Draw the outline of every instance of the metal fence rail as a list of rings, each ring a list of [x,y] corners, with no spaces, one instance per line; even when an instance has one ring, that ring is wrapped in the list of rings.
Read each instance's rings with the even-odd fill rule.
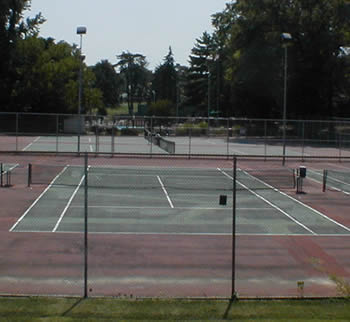
[[[197,155],[217,155],[221,156],[242,155],[252,155],[265,156],[274,155],[297,156],[301,158],[308,156],[329,156],[341,158],[350,156],[350,121],[338,120],[331,121],[319,120],[287,120],[286,125],[286,138],[283,137],[283,120],[279,119],[200,118],[151,117],[107,116],[48,114],[20,113],[0,113],[0,151],[18,152],[22,151],[51,152],[59,153],[64,152],[87,152],[117,154],[156,154]],[[146,130],[156,139],[149,140],[145,135]],[[286,146],[285,152],[282,146]],[[156,137],[162,138],[157,141]]]

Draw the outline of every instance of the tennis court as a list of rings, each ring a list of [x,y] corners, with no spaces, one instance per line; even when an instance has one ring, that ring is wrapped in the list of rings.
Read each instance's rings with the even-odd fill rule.
[[[2,188],[0,197],[4,206],[0,210],[0,218],[3,227],[0,239],[0,252],[4,259],[4,265],[0,267],[1,294],[50,294],[81,295],[84,283],[84,246],[85,214],[88,222],[88,276],[89,296],[187,297],[230,297],[232,280],[236,282],[235,290],[243,297],[300,296],[299,281],[305,282],[304,296],[328,296],[337,294],[335,286],[329,279],[327,271],[345,278],[350,278],[348,254],[350,233],[347,211],[349,203],[347,194],[331,189],[322,192],[322,179],[314,180],[312,171],[323,173],[324,166],[307,165],[307,176],[304,187],[305,193],[297,194],[295,184],[297,164],[281,167],[279,162],[240,161],[235,173],[230,160],[154,158],[105,158],[90,156],[85,170],[83,157],[36,155],[12,156],[3,157],[5,169],[18,165],[11,171],[15,179],[11,188]],[[236,190],[234,184],[234,174],[236,174]],[[343,162],[339,167],[347,167]]]
[[[207,234],[232,235],[233,197],[233,182],[232,169],[179,169],[165,168],[161,169],[137,168],[110,168],[88,167],[88,192],[89,232],[94,233],[177,234]],[[247,171],[239,170],[237,181],[237,234],[309,235],[350,235],[350,229],[298,200],[299,199],[270,185],[270,173],[256,173],[257,177]],[[84,167],[66,166],[56,174],[43,192],[11,229],[11,231],[34,232],[82,232],[84,228],[84,198],[85,194],[84,179]],[[282,170],[283,188],[293,189],[293,172]],[[44,169],[34,169],[32,181],[41,184],[45,184],[46,176],[38,172]],[[226,204],[220,205],[220,196],[225,196],[227,200]],[[261,175],[265,176],[266,182],[261,179]]]

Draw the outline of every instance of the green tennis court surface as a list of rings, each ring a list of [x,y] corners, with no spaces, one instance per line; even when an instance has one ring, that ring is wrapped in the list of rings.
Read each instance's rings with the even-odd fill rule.
[[[232,233],[232,209],[233,192],[232,170],[216,169],[130,168],[129,167],[109,168],[90,167],[88,173],[88,206],[89,232],[94,233],[131,234],[210,234],[224,235]],[[267,182],[244,171],[237,171],[237,234],[270,235],[350,235],[350,229],[334,220],[297,200],[289,190],[290,195],[273,187],[271,181]],[[33,180],[46,185],[45,189],[35,201],[17,221],[10,231],[23,232],[83,232],[85,208],[84,209],[85,184],[83,167],[66,166],[56,173],[52,180],[46,184],[47,178],[43,173],[37,179],[34,169]],[[221,195],[227,196],[227,205],[220,205],[219,201]]]

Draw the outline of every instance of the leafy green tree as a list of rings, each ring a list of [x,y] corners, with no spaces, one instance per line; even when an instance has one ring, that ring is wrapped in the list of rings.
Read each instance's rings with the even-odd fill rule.
[[[150,72],[146,69],[147,64],[146,57],[140,54],[135,54],[128,52],[124,52],[116,57],[120,60],[114,67],[118,67],[123,78],[125,83],[125,90],[127,94],[128,100],[128,107],[130,115],[134,115],[134,103],[135,99],[140,102],[146,97],[149,92],[148,85],[150,77]]]
[[[339,55],[341,46],[349,44],[349,0],[344,0],[237,0],[227,4],[224,11],[213,16],[213,22],[215,29],[214,36],[223,44],[224,60],[223,64],[225,81],[230,87],[230,102],[233,107],[232,114],[238,116],[265,117],[282,117],[281,108],[283,100],[283,57],[284,51],[280,36],[284,32],[289,32],[293,38],[292,45],[288,49],[289,54],[288,93],[288,117],[298,118],[303,117],[313,118],[326,117],[335,115],[334,103],[337,96],[337,91],[342,87],[339,83],[344,72],[340,67],[343,63]]]
[[[212,36],[205,31],[200,38],[196,40],[196,43],[191,52],[190,59],[190,67],[188,71],[188,80],[186,88],[186,94],[187,98],[186,105],[195,106],[197,111],[195,113],[203,116],[207,116],[208,110],[208,99],[213,98],[214,80],[216,78],[215,59],[215,49]],[[210,107],[212,103],[210,100]]]
[[[77,113],[78,99],[78,78],[80,66],[79,52],[77,48],[64,42],[55,43],[53,39],[46,39],[35,37],[29,37],[17,42],[15,62],[17,83],[13,86],[12,97],[13,105],[17,111],[23,111],[53,113]],[[93,72],[84,65],[84,75],[83,92],[85,97],[89,97],[91,91],[96,92],[94,89],[95,76]],[[83,101],[83,112],[88,112],[92,110],[91,102],[93,101],[97,109],[102,103],[102,95],[94,93],[93,98],[100,97],[100,102],[96,103],[96,99],[87,101]]]
[[[169,47],[169,52],[165,57],[163,63],[155,69],[154,76],[153,85],[152,87],[156,94],[156,100],[167,100],[175,104],[177,100],[177,74],[174,57],[172,51],[171,47]]]
[[[17,42],[25,37],[37,35],[39,26],[45,21],[40,12],[33,18],[28,18],[25,22],[23,18],[23,12],[30,8],[31,1],[27,0],[2,0],[0,4],[0,73],[0,90],[1,94],[0,101],[0,106],[1,110],[9,110],[11,107],[11,98],[14,84],[16,83],[16,68],[14,61]]]
[[[150,105],[148,111],[147,110],[147,115],[152,116],[164,116],[168,117],[171,116],[175,116],[175,103],[171,101],[164,99],[162,100],[158,100]]]
[[[93,65],[92,70],[95,75],[95,82],[94,86],[102,92],[103,96],[103,102],[106,107],[110,107],[114,106],[119,102],[119,98],[121,94],[121,89],[122,83],[120,78],[114,68],[112,64],[106,60],[103,60],[94,66]]]

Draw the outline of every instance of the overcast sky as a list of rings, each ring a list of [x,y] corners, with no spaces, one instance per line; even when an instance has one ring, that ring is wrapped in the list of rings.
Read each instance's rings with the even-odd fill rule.
[[[40,11],[47,20],[41,27],[40,35],[46,38],[51,37],[57,41],[64,40],[71,44],[79,44],[79,38],[76,34],[76,26],[87,26],[87,33],[83,39],[83,51],[86,56],[87,65],[93,65],[106,58],[113,64],[117,61],[116,55],[121,54],[124,50],[145,55],[149,64],[148,68],[153,69],[162,62],[168,51],[170,45],[172,48],[176,63],[188,66],[188,58],[197,38],[201,36],[204,31],[212,32],[211,19],[212,14],[223,11],[228,0],[97,0],[32,0],[32,9],[26,15],[33,16]]]

